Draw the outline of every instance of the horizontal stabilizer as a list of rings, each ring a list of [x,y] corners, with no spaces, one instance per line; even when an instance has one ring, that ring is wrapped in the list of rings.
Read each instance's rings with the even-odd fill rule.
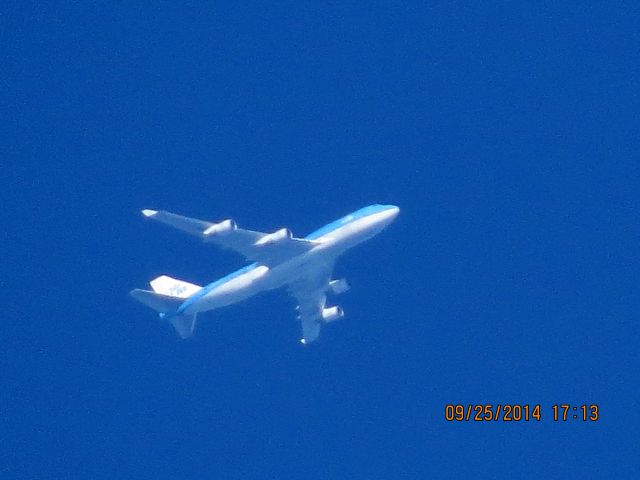
[[[196,314],[189,315],[181,315],[170,318],[170,322],[174,327],[179,336],[183,339],[188,338],[192,336],[195,328],[196,320]]]
[[[175,279],[165,275],[162,275],[151,281],[150,284],[154,292],[164,295],[186,299],[201,289],[202,287],[192,284],[188,282]]]
[[[129,293],[132,297],[147,306],[161,313],[171,312],[177,309],[183,300],[179,297],[170,296],[157,293],[150,291],[138,289],[134,289]]]

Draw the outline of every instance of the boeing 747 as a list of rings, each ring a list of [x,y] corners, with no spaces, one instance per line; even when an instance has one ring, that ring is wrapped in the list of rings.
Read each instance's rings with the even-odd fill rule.
[[[149,282],[153,291],[137,289],[130,291],[131,296],[159,313],[160,318],[171,323],[181,338],[193,336],[197,314],[237,303],[264,291],[285,287],[297,303],[298,316],[302,329],[302,343],[307,344],[317,339],[322,325],[341,318],[344,314],[339,306],[326,307],[327,293],[338,294],[350,289],[345,279],[332,280],[333,268],[337,257],[349,249],[375,236],[394,220],[400,211],[397,206],[373,204],[356,211],[315,231],[304,238],[296,238],[286,227],[269,234],[238,228],[234,221],[230,220],[214,223],[182,216],[164,211],[142,210],[144,216],[196,236],[209,243],[233,250],[243,255],[251,264],[203,287],[162,275]]]

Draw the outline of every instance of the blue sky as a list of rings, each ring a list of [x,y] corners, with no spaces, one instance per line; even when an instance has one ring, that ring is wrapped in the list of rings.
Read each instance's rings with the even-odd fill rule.
[[[639,172],[638,153],[638,6],[631,2],[602,6],[571,2],[407,3],[299,3],[226,5],[153,3],[138,6],[15,2],[2,6],[1,46],[2,254],[0,277],[5,307],[0,354],[0,473],[6,478],[636,478],[640,472],[638,453]],[[397,203],[403,212],[386,232],[342,258],[335,274],[348,278],[353,290],[339,299],[347,318],[325,329],[319,343],[301,348],[291,300],[279,291],[205,316],[192,340],[181,341],[149,311],[128,298],[127,292],[164,272],[196,283],[207,283],[243,265],[242,259],[143,220],[139,208],[161,208],[215,221],[232,216],[243,227],[268,231],[287,226],[300,236],[368,203]],[[542,422],[447,423],[443,416],[447,403],[541,404]],[[599,404],[599,422],[553,422],[552,404]]]

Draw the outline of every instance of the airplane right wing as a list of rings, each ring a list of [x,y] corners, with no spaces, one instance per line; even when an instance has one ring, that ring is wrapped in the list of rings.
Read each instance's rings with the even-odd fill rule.
[[[282,229],[270,234],[238,228],[233,220],[225,220],[219,223],[214,223],[193,218],[186,217],[168,212],[144,209],[142,212],[145,216],[200,238],[209,243],[213,243],[227,249],[231,249],[241,254],[250,261],[255,261],[268,266],[275,265],[295,256],[306,252],[318,245],[316,241],[294,238],[289,230]]]
[[[302,331],[301,343],[306,344],[313,342],[318,338],[322,323],[333,321],[343,316],[342,310],[338,307],[325,308],[327,291],[330,287],[330,283],[333,267],[333,263],[311,267],[306,275],[291,282],[287,285],[288,293],[298,301],[298,317],[301,323]]]

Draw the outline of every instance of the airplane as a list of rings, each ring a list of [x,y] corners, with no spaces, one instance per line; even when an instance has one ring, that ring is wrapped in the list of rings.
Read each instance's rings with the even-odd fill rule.
[[[336,258],[349,249],[377,235],[397,217],[400,208],[393,205],[374,204],[360,209],[322,227],[303,238],[295,238],[289,229],[283,228],[269,234],[239,228],[230,218],[217,223],[181,216],[170,212],[146,209],[141,211],[144,216],[198,237],[205,242],[236,251],[252,263],[203,287],[162,275],[149,282],[152,290],[133,289],[130,294],[133,298],[158,312],[161,319],[171,323],[182,339],[193,336],[197,314],[237,303],[264,291],[286,287],[289,293],[297,302],[298,317],[302,328],[301,344],[309,344],[318,338],[322,324],[332,322],[344,316],[343,310],[338,306],[326,307],[327,293],[340,294],[351,288],[345,279],[332,280],[332,274]]]

